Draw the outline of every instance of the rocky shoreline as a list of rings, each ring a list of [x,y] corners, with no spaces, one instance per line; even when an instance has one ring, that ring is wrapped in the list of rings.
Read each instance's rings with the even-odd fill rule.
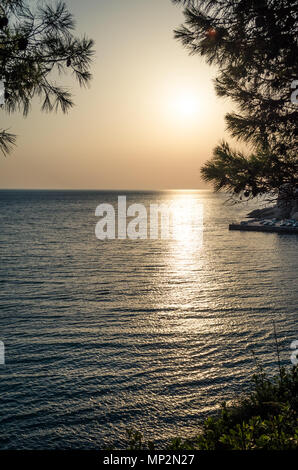
[[[298,189],[295,190],[294,196],[292,192],[292,198],[289,198],[289,194],[288,189],[285,184],[284,187],[280,192],[275,206],[258,209],[251,211],[247,216],[248,218],[261,219],[273,219],[273,218],[278,220],[291,219],[298,221]]]
[[[284,208],[281,208],[276,205],[276,206],[261,209],[257,209],[252,211],[248,214],[247,215],[248,218],[259,219],[273,219],[273,218],[278,220],[291,219],[298,221],[298,208],[295,208],[290,211],[288,210],[284,210]]]

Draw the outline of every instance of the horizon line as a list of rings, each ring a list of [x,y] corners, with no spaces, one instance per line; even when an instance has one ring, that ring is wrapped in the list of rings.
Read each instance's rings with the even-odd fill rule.
[[[35,188],[0,188],[0,191],[96,191],[117,192],[115,191],[124,192],[165,192],[182,191],[186,192],[205,191],[212,191],[212,189],[205,188],[205,189],[196,188],[192,189],[122,189],[118,188],[114,189],[105,189],[97,188],[99,189],[91,188]]]

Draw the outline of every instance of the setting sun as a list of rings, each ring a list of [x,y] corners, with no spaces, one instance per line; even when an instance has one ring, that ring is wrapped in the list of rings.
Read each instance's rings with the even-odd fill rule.
[[[190,118],[195,116],[199,111],[199,101],[197,97],[193,94],[189,93],[182,93],[174,100],[173,105],[173,107],[176,112],[177,116],[180,116],[184,118]]]
[[[182,80],[181,82],[176,84],[170,89],[168,89],[164,96],[163,103],[165,113],[165,117],[170,124],[184,128],[185,126],[191,128],[201,123],[209,114],[210,105],[207,99],[211,100],[209,96],[206,98],[197,85],[192,84],[188,87],[187,80],[185,84]]]

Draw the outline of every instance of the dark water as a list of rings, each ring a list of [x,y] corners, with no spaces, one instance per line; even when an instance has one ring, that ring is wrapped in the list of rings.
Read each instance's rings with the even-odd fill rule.
[[[101,241],[95,238],[95,207],[102,202],[116,202],[118,193],[108,192],[48,191],[0,191],[1,250],[0,339],[5,343],[6,365],[0,367],[0,445],[1,449],[100,448],[111,443],[121,447],[126,428],[133,426],[144,431],[147,438],[158,438],[162,443],[170,436],[177,434],[184,436],[195,432],[201,419],[216,409],[223,400],[228,400],[248,388],[254,367],[253,352],[271,374],[274,370],[276,361],[272,321],[276,322],[284,364],[290,364],[290,342],[297,339],[297,256],[298,238],[294,235],[231,232],[227,231],[228,222],[239,219],[249,208],[223,206],[223,199],[209,192],[179,193],[128,193],[128,203],[137,202],[145,203],[175,200],[197,201],[204,206],[204,235],[202,248],[181,223],[179,240],[127,240]]]

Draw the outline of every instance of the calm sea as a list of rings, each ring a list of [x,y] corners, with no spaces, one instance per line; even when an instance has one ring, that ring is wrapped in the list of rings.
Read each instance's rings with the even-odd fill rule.
[[[162,444],[172,435],[186,436],[195,433],[203,417],[215,412],[222,401],[228,401],[250,387],[251,376],[254,371],[254,355],[270,374],[277,370],[273,330],[274,320],[278,333],[283,363],[290,365],[290,343],[297,338],[297,257],[298,237],[294,235],[228,232],[228,222],[241,219],[250,206],[226,206],[222,197],[207,191],[183,192],[11,191],[0,191],[1,252],[0,303],[0,340],[5,343],[6,364],[0,368],[0,449],[102,448],[108,445],[124,446],[125,429],[132,427],[143,431],[148,439],[157,438]],[[178,201],[187,207],[194,202],[202,204],[204,212],[204,232],[202,245],[191,235],[180,213],[179,240],[128,240],[100,241],[95,236],[95,207],[102,202],[116,205],[118,195],[127,194],[128,204],[139,203],[145,204]]]

